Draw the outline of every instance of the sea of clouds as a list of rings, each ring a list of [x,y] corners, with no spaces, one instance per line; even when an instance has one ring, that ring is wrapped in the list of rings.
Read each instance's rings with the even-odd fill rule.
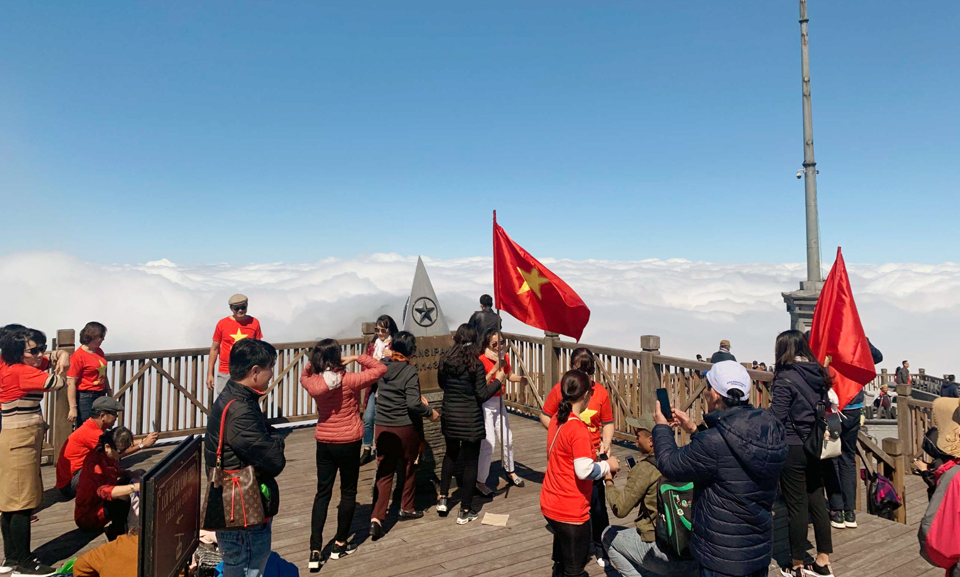
[[[409,293],[417,257],[392,254],[361,255],[351,259],[327,259],[311,263],[289,263],[180,265],[164,260],[138,264],[104,265],[88,263],[64,253],[34,252],[0,256],[0,323],[16,322],[39,328],[51,335],[57,328],[81,328],[86,321],[99,320],[110,329],[104,349],[111,352],[208,346],[217,320],[229,314],[227,298],[238,291],[250,296],[250,313],[260,319],[266,339],[276,342],[359,336],[361,322],[387,313],[399,320]],[[721,338],[729,339],[739,360],[772,360],[774,336],[790,324],[781,293],[794,290],[805,275],[804,264],[719,264],[678,259],[630,261],[580,260],[543,260],[544,264],[570,284],[590,307],[593,314],[581,340],[587,343],[637,350],[641,334],[661,335],[663,353],[688,358],[712,354]],[[907,264],[847,265],[867,336],[886,354],[882,367],[891,369],[904,358],[936,375],[957,371],[958,322],[960,318],[960,264],[947,263],[936,265]],[[492,260],[488,257],[438,260],[423,258],[450,327],[465,321],[476,307],[479,294],[492,291]],[[505,317],[505,330],[531,334],[543,333]]]

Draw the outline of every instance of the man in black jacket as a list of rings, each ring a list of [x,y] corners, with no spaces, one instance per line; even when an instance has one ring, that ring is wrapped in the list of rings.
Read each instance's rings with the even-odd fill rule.
[[[482,342],[485,335],[490,331],[501,329],[501,321],[499,316],[492,310],[493,300],[490,295],[485,294],[480,297],[481,310],[475,312],[468,321],[468,325],[477,332],[478,340]]]
[[[724,361],[736,361],[735,356],[730,352],[731,346],[730,341],[725,339],[720,341],[719,350],[714,353],[711,357],[710,363],[716,363]]]
[[[217,539],[224,558],[223,577],[262,577],[271,549],[271,519],[277,514],[279,506],[279,489],[275,478],[285,468],[284,439],[267,423],[258,401],[272,381],[277,354],[275,348],[267,342],[244,338],[233,347],[230,357],[230,379],[211,410],[208,421],[204,446],[205,463],[208,470],[216,466],[221,427],[225,407],[229,404],[223,429],[221,464],[224,470],[238,470],[248,465],[255,467],[265,510],[265,523],[240,530],[217,531]]]
[[[751,380],[745,368],[734,361],[725,361],[714,365],[707,375],[709,387],[704,393],[708,411],[704,418],[704,426],[698,428],[683,411],[674,409],[674,422],[668,422],[656,403],[654,441],[657,466],[664,477],[676,481],[693,481],[694,487],[692,553],[701,567],[700,576],[766,577],[772,554],[772,508],[777,495],[779,475],[786,461],[787,451],[782,424],[766,411],[749,406]],[[692,435],[688,445],[678,449],[671,426],[680,427]]]

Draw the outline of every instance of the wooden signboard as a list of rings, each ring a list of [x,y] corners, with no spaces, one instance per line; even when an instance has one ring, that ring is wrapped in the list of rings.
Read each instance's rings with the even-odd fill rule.
[[[202,455],[202,436],[190,436],[148,472],[141,480],[141,534],[139,542],[139,554],[138,577],[176,577],[187,564],[199,544]]]
[[[411,362],[418,368],[421,392],[439,391],[437,372],[440,355],[453,345],[453,335],[447,335],[417,338],[417,349]]]

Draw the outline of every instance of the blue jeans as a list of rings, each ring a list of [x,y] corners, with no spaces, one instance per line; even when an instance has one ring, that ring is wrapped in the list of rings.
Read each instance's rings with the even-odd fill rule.
[[[697,571],[697,562],[690,560],[680,560],[672,559],[658,547],[656,542],[643,542],[635,527],[610,526],[602,533],[602,541],[611,564],[624,577],[693,577]]]
[[[376,392],[370,395],[364,412],[364,416],[363,420],[364,424],[364,434],[362,440],[362,448],[371,448],[374,443],[375,406],[376,400]]]
[[[79,428],[86,420],[92,416],[92,405],[95,400],[106,395],[106,391],[77,391],[78,416],[75,424],[75,428]]]
[[[262,577],[271,551],[272,533],[272,521],[254,528],[236,531],[220,531],[216,532],[218,543],[223,556],[223,577]]]

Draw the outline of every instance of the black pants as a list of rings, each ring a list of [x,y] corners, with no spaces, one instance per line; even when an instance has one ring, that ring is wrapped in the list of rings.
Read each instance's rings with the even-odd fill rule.
[[[804,451],[802,446],[789,445],[786,464],[780,475],[780,488],[787,505],[789,520],[789,537],[791,553],[794,560],[801,560],[805,558],[806,549],[808,518],[813,520],[817,553],[832,554],[832,535],[824,492],[821,460],[809,458]]]
[[[13,512],[3,512],[0,516],[0,532],[3,540],[5,557],[10,567],[14,567],[18,564],[25,561],[30,557],[31,527],[31,520],[32,509]]]
[[[335,541],[346,542],[355,512],[359,470],[361,439],[354,442],[338,444],[318,442],[316,454],[317,472],[317,491],[314,502],[312,514],[310,545],[311,550],[321,551],[323,547],[323,532],[336,475],[340,471],[340,484],[341,498],[339,506],[337,531],[335,537]]]
[[[457,460],[462,451],[464,464],[463,469],[462,483],[460,486],[461,502],[460,506],[462,510],[472,510],[472,500],[476,488],[478,465],[481,440],[473,441],[446,438],[446,452],[442,464],[440,484],[440,494],[445,496],[449,494],[450,485]]]
[[[584,569],[588,560],[590,539],[590,522],[575,524],[565,523],[546,518],[554,533],[553,550],[552,558],[554,562],[555,575],[561,575],[565,577],[581,577],[584,573]]]
[[[852,409],[841,412],[841,455],[835,459],[824,462],[830,511],[855,511],[856,507],[857,486],[858,478],[856,467],[857,442],[860,429],[860,421],[862,409]]]
[[[101,391],[77,391],[78,416],[74,424],[75,429],[80,427],[86,420],[92,416],[92,404],[96,399],[106,395],[106,390]]]
[[[81,470],[78,470],[73,476],[70,483],[66,486],[59,489],[63,497],[67,500],[71,500],[75,498],[79,481],[79,478]]]
[[[594,481],[592,494],[590,511],[592,538],[598,556],[603,554],[602,536],[603,532],[609,525],[609,517],[605,497],[605,486],[602,478]]]
[[[128,499],[114,499],[110,501],[105,501],[103,507],[110,524],[103,530],[108,541],[112,541],[122,535],[126,534],[128,529],[127,524],[131,503]]]

